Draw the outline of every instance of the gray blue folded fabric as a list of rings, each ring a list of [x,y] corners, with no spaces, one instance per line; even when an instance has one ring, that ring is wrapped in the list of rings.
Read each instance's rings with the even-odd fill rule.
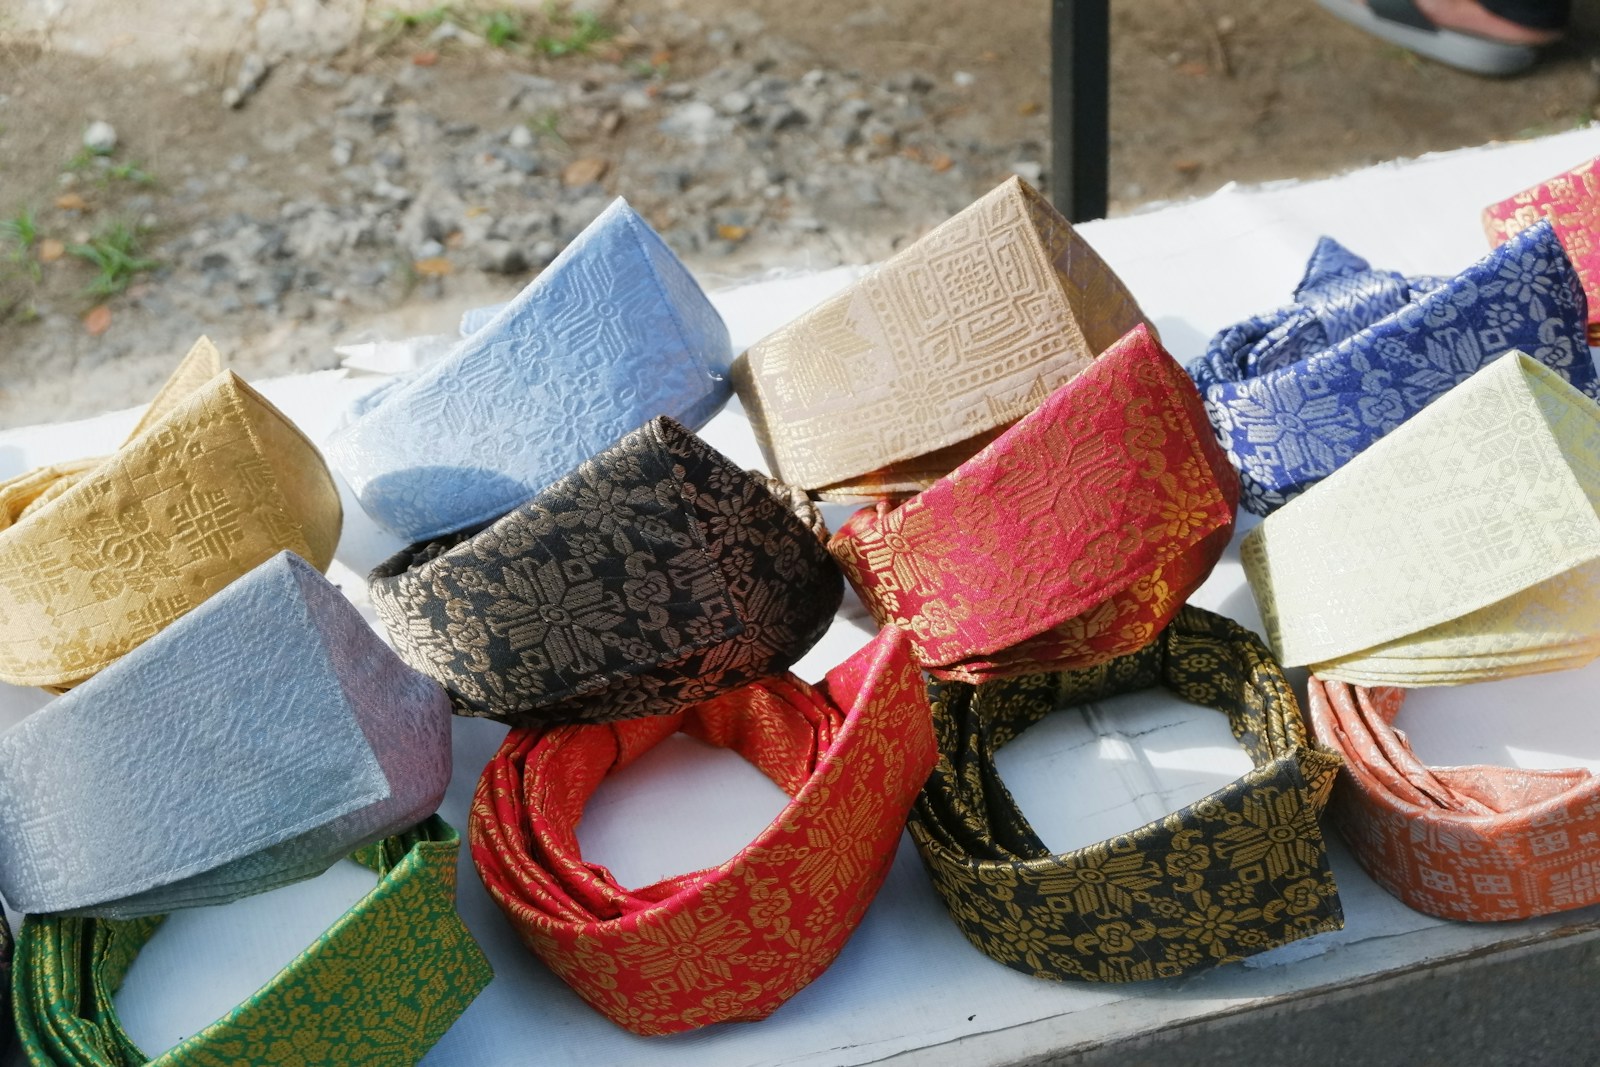
[[[430,539],[494,519],[652,418],[665,414],[692,428],[702,426],[732,394],[727,372],[732,355],[726,326],[690,274],[655,232],[623,200],[617,199],[514,300],[498,308],[438,364],[390,383],[362,400],[329,444],[328,455],[373,520],[408,542]]]
[[[437,809],[451,772],[451,709],[443,688],[402,663],[326,578],[286,551],[261,564],[102,672],[0,736],[0,893],[15,910],[125,918],[229,901],[319,874],[355,849],[406,829]]]

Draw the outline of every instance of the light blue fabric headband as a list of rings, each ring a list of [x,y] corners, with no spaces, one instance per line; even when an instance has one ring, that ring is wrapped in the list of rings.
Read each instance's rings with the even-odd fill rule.
[[[623,200],[617,199],[513,300],[499,308],[440,363],[388,384],[358,403],[351,422],[331,440],[327,454],[375,521],[410,543],[484,523],[509,510],[640,425],[662,414],[693,428],[701,427],[729,397],[730,340],[725,325],[687,270],[658,236]]]
[[[443,688],[403,664],[332,585],[298,556],[284,552],[263,563],[104,671],[0,736],[0,892],[15,910],[125,918],[229,901],[317,875],[357,848],[405,829],[436,810],[451,771],[451,710]]]

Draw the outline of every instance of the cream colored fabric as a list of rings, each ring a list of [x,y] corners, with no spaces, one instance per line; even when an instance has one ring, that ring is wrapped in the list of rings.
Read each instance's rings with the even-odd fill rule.
[[[1600,408],[1555,373],[1521,353],[1512,353],[1478,372],[1318,485],[1263,521],[1242,543],[1243,562],[1273,648],[1286,665],[1309,665],[1318,676],[1358,685],[1448,685],[1582,666],[1600,651]]]
[[[837,500],[918,492],[980,450],[997,432],[1027,413],[1144,318],[1132,296],[1106,264],[1032,188],[1013,178],[899,253],[867,277],[753,346],[734,363],[734,383],[775,477]]]
[[[343,515],[336,487],[316,447],[281,413],[233,373],[222,371],[215,346],[202,337],[166,383],[122,448],[112,456],[41,468],[0,483],[0,680],[16,684],[66,688],[88,678],[266,559],[287,548],[325,571],[338,540]]]

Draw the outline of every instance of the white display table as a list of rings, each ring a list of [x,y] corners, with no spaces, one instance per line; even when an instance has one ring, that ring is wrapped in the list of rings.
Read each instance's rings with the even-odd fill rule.
[[[1413,912],[1376,887],[1334,841],[1332,859],[1347,917],[1347,928],[1184,980],[1123,986],[1055,984],[1030,978],[989,961],[967,943],[947,917],[906,838],[896,864],[864,922],[832,968],[763,1023],[723,1025],[672,1038],[635,1038],[589,1009],[521,945],[483,890],[463,847],[459,906],[498,976],[425,1060],[428,1065],[850,1065],[894,1057],[930,1064],[1003,1064],[1102,1048],[1171,1027],[1329,993],[1445,961],[1588,937],[1600,926],[1600,909],[1499,926],[1445,923]],[[1600,130],[1583,130],[1526,144],[1465,151],[1315,183],[1221,192],[1203,201],[1086,225],[1082,231],[1129,285],[1177,358],[1193,359],[1216,329],[1286,301],[1319,234],[1330,234],[1378,266],[1410,273],[1452,273],[1488,251],[1477,217],[1482,206],[1600,153]],[[999,760],[1011,788],[1047,843],[1063,850],[1130,829],[1231,781],[1249,767],[1220,714],[1150,694],[1120,698],[1048,720],[1004,750]],[[347,863],[312,881],[219,908],[173,915],[135,964],[117,1001],[129,1033],[152,1055],[216,1018],[296,954],[372,883],[372,874]],[[632,885],[719,862],[750,840],[784,803],[778,789],[737,757],[679,736],[601,788],[581,828],[585,852]],[[1591,710],[1600,667],[1585,671],[1414,695],[1399,723],[1428,762],[1600,767],[1600,729]],[[724,291],[715,295],[740,349],[855,276],[849,268]],[[0,432],[0,475],[113,447],[136,417],[127,412],[76,423]],[[373,377],[334,371],[256,384],[316,439],[324,439],[345,403],[377,383]],[[453,781],[442,814],[465,833],[467,805],[478,775],[506,728],[484,720],[456,719]],[[398,545],[375,528],[347,495],[345,535],[330,576],[371,616],[361,576]],[[796,670],[814,680],[868,639],[871,622],[849,592],[839,621]],[[1194,601],[1260,629],[1234,548]],[[761,460],[736,402],[705,430],[710,443],[750,466]],[[10,725],[50,699],[38,691],[0,687],[0,726]],[[830,507],[830,524],[848,512]]]

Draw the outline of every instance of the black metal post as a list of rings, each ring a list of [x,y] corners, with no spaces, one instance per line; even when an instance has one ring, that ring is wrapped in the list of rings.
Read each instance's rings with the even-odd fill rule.
[[[1108,203],[1109,112],[1109,0],[1051,0],[1051,166],[1049,178],[1052,203],[1074,223],[1104,217]]]

